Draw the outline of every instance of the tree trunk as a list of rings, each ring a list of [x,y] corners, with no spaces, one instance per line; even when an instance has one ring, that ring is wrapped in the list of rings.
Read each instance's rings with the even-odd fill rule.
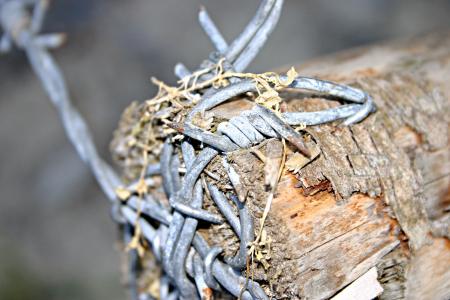
[[[306,127],[307,131],[320,147],[321,155],[295,174],[286,171],[281,179],[269,216],[273,242],[268,279],[276,298],[303,299],[322,299],[331,297],[375,266],[379,280],[384,290],[379,299],[450,299],[450,149],[449,145],[450,107],[450,31],[408,40],[352,50],[312,61],[296,67],[298,74],[326,79],[361,88],[373,97],[378,111],[359,124],[348,127],[338,127],[334,124]],[[303,98],[299,107],[311,110],[322,108],[330,103],[316,98]],[[287,92],[288,102],[294,101],[299,96]]]

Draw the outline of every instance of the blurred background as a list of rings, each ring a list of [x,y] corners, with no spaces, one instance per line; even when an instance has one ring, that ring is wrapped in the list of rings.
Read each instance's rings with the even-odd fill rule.
[[[57,114],[30,68],[22,52],[14,51],[0,58],[0,299],[124,299],[127,295],[120,282],[120,252],[117,246],[117,230],[109,216],[109,205],[87,168],[83,165],[65,136]],[[197,22],[197,11],[203,4],[229,41],[240,32],[256,10],[259,0],[166,0],[162,1],[136,0],[54,0],[45,23],[44,32],[68,32],[68,43],[53,53],[65,73],[75,104],[88,120],[102,155],[109,160],[108,144],[123,109],[133,100],[141,101],[152,97],[156,90],[150,83],[150,77],[154,76],[174,84],[173,67],[179,61],[193,69],[213,50]],[[338,0],[287,0],[279,24],[266,46],[248,70],[255,72],[266,71],[279,66],[302,62],[310,58],[360,45],[450,28],[450,1]]]

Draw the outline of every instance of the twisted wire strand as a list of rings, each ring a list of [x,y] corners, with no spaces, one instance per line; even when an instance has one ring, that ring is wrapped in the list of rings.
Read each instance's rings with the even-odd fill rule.
[[[80,114],[71,103],[66,84],[61,71],[49,53],[45,44],[38,43],[35,34],[39,31],[42,24],[44,9],[42,6],[46,2],[39,2],[34,10],[43,11],[35,15],[39,16],[38,21],[32,22],[34,26],[27,27],[21,24],[30,24],[30,20],[26,10],[26,5],[29,1],[6,1],[1,4],[1,24],[8,36],[13,39],[16,45],[25,51],[33,70],[40,80],[50,99],[58,110],[66,133],[73,145],[84,162],[88,164],[104,192],[112,202],[116,201],[115,187],[119,185],[120,181],[119,177],[109,165],[100,158],[96,149],[90,132],[84,120]]]
[[[217,27],[210,17],[208,13],[203,6],[200,10],[198,18],[201,26],[216,49],[220,54],[224,55],[228,49],[228,45],[226,41]]]
[[[25,51],[32,67],[59,113],[67,135],[81,157],[90,168],[112,205],[116,222],[125,223],[124,242],[130,241],[132,228],[138,225],[164,271],[160,281],[160,299],[199,299],[205,297],[205,287],[220,291],[226,290],[231,294],[242,299],[269,299],[260,285],[239,274],[245,265],[248,246],[254,239],[253,221],[243,195],[239,191],[239,177],[223,160],[236,194],[229,196],[238,209],[239,216],[235,215],[233,208],[227,198],[217,187],[210,183],[205,187],[224,218],[240,240],[239,252],[233,257],[218,258],[223,249],[208,244],[196,230],[199,220],[214,223],[223,222],[223,218],[202,209],[204,193],[200,178],[209,162],[221,152],[227,152],[252,146],[269,137],[283,137],[295,145],[305,155],[309,154],[301,135],[288,126],[301,124],[316,125],[342,119],[345,126],[361,121],[374,110],[373,100],[363,91],[350,87],[312,78],[297,77],[288,88],[306,90],[340,98],[353,103],[318,112],[289,112],[282,114],[280,118],[271,111],[259,105],[219,125],[217,135],[197,127],[191,123],[193,117],[233,97],[258,90],[254,81],[231,78],[229,86],[221,89],[209,88],[200,95],[187,95],[191,97],[201,96],[201,101],[193,107],[184,123],[170,125],[184,134],[186,138],[181,145],[182,162],[178,155],[179,147],[174,147],[169,138],[165,141],[159,163],[147,166],[145,183],[149,186],[155,183],[149,176],[161,175],[164,192],[169,200],[169,206],[163,204],[151,195],[145,195],[142,199],[137,196],[137,183],[131,184],[128,188],[133,194],[123,203],[117,199],[115,188],[122,185],[118,175],[98,154],[86,123],[71,102],[63,75],[47,49],[55,48],[63,42],[63,36],[58,34],[39,34],[48,4],[47,0],[0,0],[0,21],[4,34],[0,41],[0,51],[8,51],[13,44]],[[229,46],[205,9],[200,10],[199,17],[200,24],[216,49],[204,65],[213,67],[221,57],[225,58],[224,69],[241,72],[247,67],[262,47],[278,21],[283,0],[263,0],[253,18],[239,36]],[[130,270],[132,281],[130,285],[133,299],[154,299],[151,295],[138,292],[136,266],[137,260],[136,251],[131,251]],[[182,63],[175,66],[175,75],[182,79],[193,74]],[[188,137],[203,143],[206,147],[197,154]],[[200,83],[214,75],[211,71],[200,78]],[[182,178],[179,171],[183,162],[187,171]],[[157,228],[150,224],[147,217],[157,222]],[[29,4],[33,6],[32,16],[27,10]],[[287,79],[280,75],[281,80]]]

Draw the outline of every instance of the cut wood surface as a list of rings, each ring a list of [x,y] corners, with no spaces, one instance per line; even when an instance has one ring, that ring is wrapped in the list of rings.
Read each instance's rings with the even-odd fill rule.
[[[450,32],[445,32],[412,39],[355,49],[315,60],[295,67],[299,74],[343,83],[360,88],[372,96],[377,106],[377,111],[359,124],[348,127],[338,127],[338,123],[307,127],[305,130],[320,147],[320,155],[296,174],[286,171],[281,178],[269,215],[267,227],[272,247],[269,269],[262,278],[270,282],[271,294],[278,299],[328,299],[336,294],[372,268],[377,268],[378,278],[384,290],[379,299],[450,299],[450,241],[450,150],[449,146],[450,94]],[[297,93],[283,93],[288,110],[301,110],[312,111],[332,106],[339,103]],[[226,115],[252,106],[246,100],[231,102],[215,109],[214,113]],[[236,158],[237,169],[244,169]],[[244,158],[246,165],[251,158]]]

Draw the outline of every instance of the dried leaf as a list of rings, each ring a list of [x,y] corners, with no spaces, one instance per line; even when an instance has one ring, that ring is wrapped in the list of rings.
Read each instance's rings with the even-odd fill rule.
[[[131,135],[133,136],[137,136],[142,130],[142,127],[140,123],[138,123],[134,125],[131,131]]]
[[[141,229],[138,223],[136,227],[135,225],[135,232],[131,240],[126,247],[126,251],[131,251],[129,250],[136,249],[137,251],[139,256],[142,257],[144,256],[145,250],[144,246],[140,243]]]
[[[255,258],[256,256],[257,261],[261,261],[259,260],[263,259],[263,256],[261,252],[260,251],[256,251]]]
[[[267,241],[267,233],[265,229],[263,227],[261,234],[261,240],[260,244],[263,245],[265,245]]]
[[[287,73],[287,77],[286,80],[280,80],[280,84],[283,86],[288,86],[298,77],[298,73],[296,71],[294,67],[291,67]]]
[[[296,128],[295,126],[294,130],[297,132],[301,131],[305,129],[306,129],[307,126],[305,122],[300,123]]]
[[[147,185],[144,179],[142,178],[140,178],[136,188],[137,193],[141,196],[147,193],[148,189]]]
[[[269,264],[265,258],[264,258],[260,260],[262,261],[261,262],[265,270],[268,270],[269,269],[271,265]]]
[[[151,295],[156,299],[159,295],[160,287],[160,280],[152,280],[150,284],[148,288],[147,287],[147,292]]]
[[[279,96],[278,92],[273,89],[270,89],[260,94],[255,100],[255,102],[264,106],[270,109],[271,109],[277,106],[282,100]]]
[[[127,189],[124,187],[117,187],[115,190],[116,195],[117,195],[120,200],[125,201],[130,197],[132,193]]]
[[[209,130],[212,126],[214,119],[213,117],[205,118],[199,113],[193,117],[192,121],[192,124],[205,130]]]

